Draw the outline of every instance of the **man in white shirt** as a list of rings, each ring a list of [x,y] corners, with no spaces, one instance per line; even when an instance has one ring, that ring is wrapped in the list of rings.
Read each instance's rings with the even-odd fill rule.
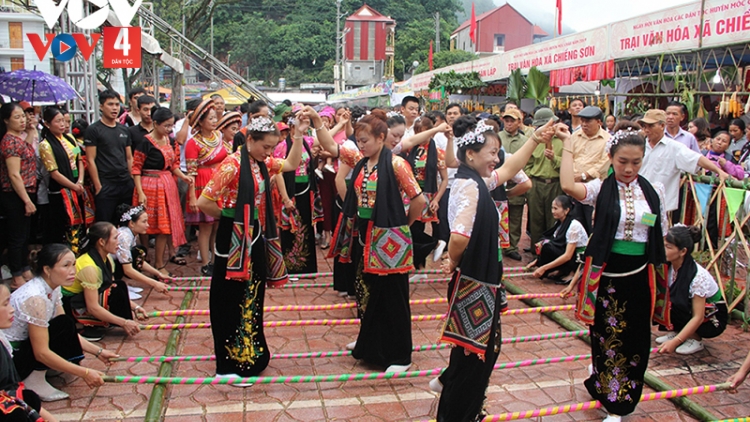
[[[579,112],[583,110],[586,106],[583,100],[579,98],[574,98],[576,99],[571,100],[569,104],[568,111],[571,116],[570,127],[570,132],[571,134],[582,128],[581,127],[581,119],[578,115]]]
[[[413,96],[405,96],[402,101],[402,107],[401,111],[405,121],[406,129],[402,139],[406,139],[415,135],[414,125],[420,114],[420,104],[418,99]]]
[[[669,104],[666,109],[666,126],[664,131],[665,136],[684,145],[695,152],[700,153],[700,148],[694,135],[682,129],[680,125],[685,116],[684,111],[684,105],[678,102],[669,102]]]
[[[666,114],[663,110],[653,109],[648,111],[639,122],[647,139],[644,159],[639,174],[643,176],[652,184],[658,182],[663,183],[665,190],[665,210],[669,212],[677,210],[679,201],[680,172],[695,173],[699,167],[709,170],[719,175],[722,182],[727,179],[728,175],[714,163],[702,155],[669,138],[665,137],[664,132],[666,121]]]
[[[439,260],[446,248],[450,235],[450,229],[447,214],[451,186],[453,185],[457,169],[448,167],[447,171],[448,175],[448,185],[446,190],[439,203],[438,215],[439,221],[437,233],[438,240],[438,244],[433,254],[433,261]],[[445,108],[444,121],[452,127],[454,123],[462,114],[461,106],[457,103],[451,103]],[[444,149],[448,147],[454,148],[455,155],[455,142],[449,142],[445,134],[441,133],[434,137],[437,147]],[[446,143],[442,143],[444,138]]]

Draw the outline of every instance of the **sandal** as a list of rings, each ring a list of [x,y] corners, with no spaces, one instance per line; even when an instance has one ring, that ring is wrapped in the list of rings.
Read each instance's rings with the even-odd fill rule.
[[[177,265],[183,266],[187,263],[185,258],[175,255],[169,259],[169,262],[173,263]]]

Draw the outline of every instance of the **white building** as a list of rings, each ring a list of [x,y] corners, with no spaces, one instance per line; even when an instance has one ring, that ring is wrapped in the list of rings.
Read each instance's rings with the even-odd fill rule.
[[[1,1],[0,6],[0,69],[7,72],[20,69],[34,69],[50,73],[50,52],[40,61],[27,36],[30,33],[38,34],[46,44],[45,34],[46,30],[43,18],[28,11],[7,1]]]

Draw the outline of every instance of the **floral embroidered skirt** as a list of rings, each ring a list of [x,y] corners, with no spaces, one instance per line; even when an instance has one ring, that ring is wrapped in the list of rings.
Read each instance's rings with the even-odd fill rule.
[[[594,325],[590,327],[593,373],[584,383],[591,396],[602,403],[608,413],[618,415],[627,415],[634,411],[641,397],[646,369],[648,365],[651,343],[651,320],[652,292],[647,267],[638,273],[623,277],[614,277],[602,276],[597,297],[594,320]],[[615,274],[624,274],[642,267],[646,262],[646,256],[637,257],[620,255],[612,253],[604,272]]]
[[[301,224],[295,233],[289,230],[282,230],[280,235],[286,266],[289,274],[294,274],[313,273],[317,272],[317,260],[312,208],[310,191],[307,183],[297,183],[297,191],[301,192],[306,190],[306,192],[295,197],[295,206],[299,214]]]
[[[239,281],[226,279],[227,253],[231,236],[233,218],[222,217],[219,224],[216,243],[217,254],[215,259],[214,270],[211,281],[209,307],[211,312],[210,319],[216,357],[217,375],[235,374],[244,377],[257,376],[268,366],[270,356],[263,328],[263,311],[267,263],[263,236],[258,237],[260,232],[259,224],[256,219],[254,232],[257,239],[251,248],[252,272],[251,280]]]

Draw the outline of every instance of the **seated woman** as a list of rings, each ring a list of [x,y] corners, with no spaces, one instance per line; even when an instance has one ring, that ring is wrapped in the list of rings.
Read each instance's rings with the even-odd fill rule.
[[[538,259],[528,264],[526,268],[537,267],[533,274],[537,278],[549,277],[555,280],[555,284],[565,285],[570,283],[570,279],[565,278],[576,269],[577,263],[576,256],[585,250],[588,240],[588,236],[582,224],[571,213],[573,206],[571,198],[566,195],[560,195],[552,202],[552,215],[558,221],[552,228],[543,234],[543,239],[535,245]]]
[[[94,355],[108,365],[110,359],[119,355],[89,342],[76,334],[74,321],[64,312],[61,301],[61,286],[71,285],[75,277],[75,256],[67,246],[60,244],[47,244],[35,256],[35,277],[11,295],[10,303],[15,313],[15,317],[10,328],[3,330],[13,349],[13,360],[20,379],[24,381],[25,387],[37,393],[42,401],[53,401],[67,398],[68,394],[52,387],[46,380],[46,371],[51,369],[83,378],[87,385],[92,388],[103,385],[102,373],[96,370],[79,366],[84,351]]]
[[[171,277],[165,276],[158,270],[145,261],[146,253],[145,249],[136,245],[136,235],[146,234],[149,226],[147,213],[143,206],[132,207],[126,204],[121,204],[117,210],[117,215],[121,215],[117,232],[117,251],[114,257],[118,263],[115,270],[115,280],[122,280],[123,276],[150,286],[156,291],[164,294],[168,293],[168,288],[164,283],[156,280],[172,281]],[[153,278],[146,276],[143,272],[150,274]]]
[[[72,285],[62,287],[64,310],[84,326],[83,337],[92,341],[99,341],[103,336],[102,328],[112,325],[121,326],[131,337],[140,331],[139,324],[133,320],[133,312],[139,320],[148,319],[145,311],[129,299],[127,286],[124,281],[115,281],[115,264],[111,255],[117,254],[118,244],[118,232],[112,224],[107,222],[96,222],[89,228],[83,254],[76,260],[76,274]]]
[[[670,311],[670,320],[673,325],[673,331],[657,338],[656,342],[660,344],[659,353],[676,353],[684,355],[692,354],[704,349],[702,338],[715,338],[726,329],[728,318],[728,312],[719,287],[708,271],[694,261],[691,255],[695,243],[700,240],[700,228],[693,226],[678,225],[669,229],[665,239],[666,258],[671,263],[668,275],[669,285],[669,297],[672,305]]]
[[[734,162],[734,158],[731,153],[727,152],[730,145],[730,135],[726,132],[722,131],[717,133],[714,139],[712,140],[709,149],[703,153],[708,159],[715,162],[719,167],[737,180],[743,180],[745,176],[742,166]]]
[[[14,311],[10,303],[10,292],[6,284],[0,284],[0,343],[5,347],[0,347],[0,420],[17,421],[35,421],[41,418],[46,421],[57,421],[51,414],[41,407],[41,401],[39,397],[34,391],[27,389],[20,385],[20,378],[13,362],[13,348],[2,332],[3,329],[8,329],[12,326]]]

